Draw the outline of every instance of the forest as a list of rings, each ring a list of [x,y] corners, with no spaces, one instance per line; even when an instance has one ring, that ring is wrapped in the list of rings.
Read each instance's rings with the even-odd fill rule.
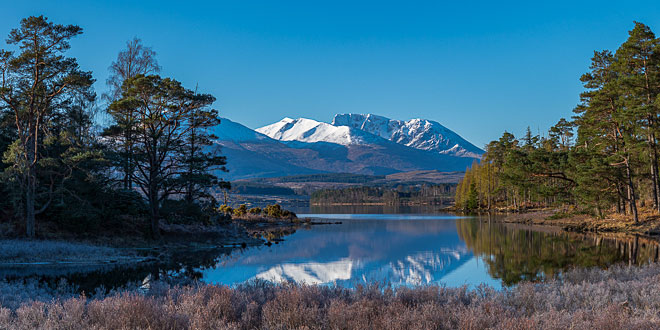
[[[394,187],[384,186],[367,186],[351,187],[335,189],[323,189],[315,191],[311,194],[310,201],[312,205],[337,204],[375,204],[394,205],[405,204],[428,205],[441,205],[447,202],[454,192],[456,188],[456,184],[439,184],[431,185],[427,184],[419,185],[404,185],[400,184]]]
[[[93,73],[80,67],[76,58],[67,57],[71,40],[84,33],[80,26],[56,24],[41,16],[24,18],[8,35],[5,49],[0,49],[0,151],[2,155],[0,187],[5,198],[1,201],[3,232],[34,237],[45,231],[61,231],[91,235],[120,230],[134,230],[158,238],[160,221],[174,215],[189,215],[193,221],[211,221],[216,213],[216,202],[213,196],[214,189],[228,188],[230,184],[215,175],[225,171],[226,160],[211,144],[213,137],[207,129],[219,123],[218,111],[210,107],[215,97],[183,86],[175,79],[161,76],[155,52],[136,38],[129,41],[109,66],[110,77],[105,82],[108,92],[98,96],[93,87],[95,80]]]
[[[636,22],[626,41],[614,51],[607,50],[595,51],[589,69],[580,79],[584,87],[579,104],[573,109],[574,115],[571,119],[562,118],[544,135],[534,135],[529,128],[524,136],[516,137],[508,132],[486,146],[486,152],[480,163],[476,162],[469,168],[457,187],[456,204],[460,210],[497,209],[518,210],[561,205],[575,208],[601,218],[610,213],[624,215],[639,222],[641,208],[657,213],[660,209],[660,183],[658,171],[658,146],[657,137],[660,131],[660,41],[647,25]]]

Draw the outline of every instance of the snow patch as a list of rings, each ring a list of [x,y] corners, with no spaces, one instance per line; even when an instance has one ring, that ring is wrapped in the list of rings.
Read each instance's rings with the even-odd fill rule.
[[[211,129],[211,133],[216,136],[218,141],[233,141],[237,142],[252,141],[258,141],[271,140],[268,136],[264,135],[253,130],[243,125],[230,120],[225,118],[221,118],[220,124],[216,126]]]

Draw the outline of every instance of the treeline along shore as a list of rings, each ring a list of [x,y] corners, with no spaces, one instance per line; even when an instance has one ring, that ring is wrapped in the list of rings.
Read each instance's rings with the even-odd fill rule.
[[[602,229],[656,233],[660,227],[660,180],[658,172],[658,146],[657,137],[660,133],[660,41],[647,25],[636,22],[627,39],[615,52],[607,50],[595,51],[588,72],[580,77],[585,89],[571,119],[561,119],[543,136],[532,134],[530,129],[520,138],[506,131],[502,137],[488,144],[483,159],[470,167],[457,187],[456,207],[461,210],[475,211],[479,210],[522,211],[532,209],[551,209],[556,214],[544,215],[546,222],[559,219],[588,220],[593,224],[585,227],[594,230]]]
[[[405,185],[401,184],[394,186],[365,186],[317,190],[312,193],[310,197],[310,203],[313,205],[447,205],[451,203],[456,190],[456,184],[446,183],[448,184],[419,184]]]

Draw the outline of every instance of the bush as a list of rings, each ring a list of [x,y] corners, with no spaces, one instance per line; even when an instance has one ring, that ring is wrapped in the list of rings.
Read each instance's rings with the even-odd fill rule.
[[[262,213],[262,209],[258,207],[253,207],[255,208],[251,208],[247,211],[251,214],[258,215]]]
[[[225,215],[231,215],[233,212],[233,208],[225,204],[224,204],[219,207],[219,211]]]
[[[283,210],[281,213],[281,217],[284,218],[293,219],[297,218],[296,214],[294,212],[287,210]]]
[[[276,204],[272,205],[267,205],[265,209],[264,208],[264,213],[268,216],[272,217],[279,218],[282,216],[282,210],[280,205],[279,204]]]
[[[241,204],[239,207],[234,209],[233,211],[233,215],[237,217],[240,217],[246,215],[248,211],[246,206],[245,204]]]
[[[287,219],[292,219],[296,218],[296,214],[295,213],[288,210],[283,210],[279,204],[275,204],[273,205],[267,205],[262,211],[265,215],[270,217],[282,219],[282,218]]]

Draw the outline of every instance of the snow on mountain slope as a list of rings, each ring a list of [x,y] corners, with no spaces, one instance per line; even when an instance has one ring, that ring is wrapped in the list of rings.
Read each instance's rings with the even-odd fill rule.
[[[373,134],[394,142],[418,149],[432,151],[448,155],[462,157],[478,158],[483,154],[483,150],[475,146],[458,135],[437,122],[421,119],[413,119],[405,121],[395,120],[380,116],[369,114],[337,114],[333,120],[332,125],[339,127],[347,126]]]
[[[323,263],[319,262],[297,263],[289,263],[277,265],[267,270],[256,275],[255,278],[269,281],[277,283],[286,282],[290,282],[310,284],[317,284],[332,283],[339,280],[350,280],[354,265],[354,261],[348,258],[343,259],[331,262]]]
[[[220,124],[216,126],[211,129],[211,133],[217,137],[217,140],[226,141],[258,141],[271,140],[268,136],[264,135],[253,130],[243,125],[225,118],[221,118]]]
[[[333,143],[343,145],[359,145],[373,143],[378,143],[379,138],[369,133],[346,126],[337,126],[315,120],[303,118],[295,119],[285,118],[276,123],[256,129],[256,131],[277,140],[284,141],[294,141],[310,143],[321,142]]]
[[[279,122],[261,128],[256,131],[228,119],[222,119],[220,124],[212,129],[212,133],[218,137],[214,143],[221,148],[220,153],[227,157],[229,173],[218,173],[223,178],[230,180],[303,174],[324,173],[348,173],[378,175],[387,175],[400,172],[419,171],[463,171],[474,159],[410,147],[390,140],[363,130],[347,126],[337,126],[308,119],[295,119],[285,118]]]

